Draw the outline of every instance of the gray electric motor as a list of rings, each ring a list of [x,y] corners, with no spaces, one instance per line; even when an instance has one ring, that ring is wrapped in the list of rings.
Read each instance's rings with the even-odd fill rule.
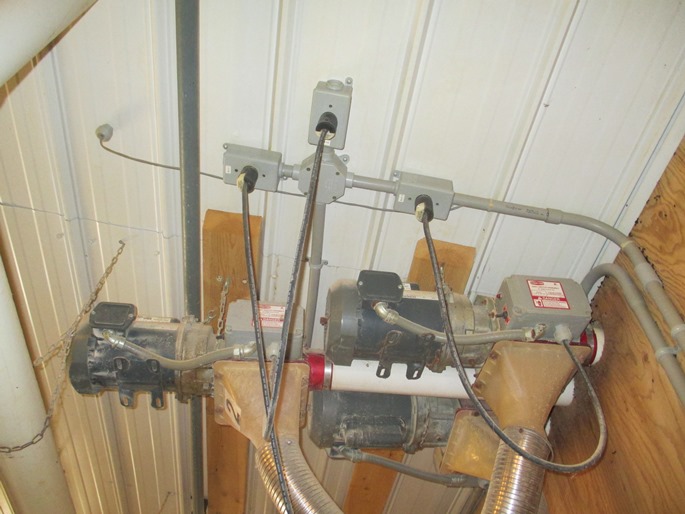
[[[350,365],[353,359],[379,360],[378,377],[388,377],[393,363],[406,363],[408,379],[418,379],[425,367],[435,372],[441,372],[452,362],[444,345],[428,334],[417,334],[387,323],[378,317],[373,307],[376,302],[382,301],[404,318],[434,331],[444,332],[436,292],[417,291],[405,287],[397,274],[374,271],[362,271],[357,281],[339,280],[329,289],[325,319],[324,342],[326,355],[335,365]],[[498,329],[493,298],[479,297],[474,306],[465,295],[450,292],[448,296],[450,318],[455,334],[483,333]],[[459,347],[463,363],[469,367],[477,367],[485,361],[492,344]]]

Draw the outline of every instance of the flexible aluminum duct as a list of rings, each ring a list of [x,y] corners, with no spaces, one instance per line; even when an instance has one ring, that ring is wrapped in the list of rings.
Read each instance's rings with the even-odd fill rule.
[[[539,506],[544,476],[544,469],[518,455],[502,441],[500,441],[490,484],[482,512],[486,514],[537,514]],[[527,451],[541,458],[545,459],[550,455],[551,449],[547,439],[533,430],[519,427],[508,427],[503,430],[508,436]]]
[[[305,460],[298,443],[298,438],[294,436],[280,436],[279,440],[284,471],[290,492],[291,500],[295,513],[342,514],[342,511],[327,493],[312,472]],[[258,471],[268,493],[279,512],[287,514],[281,494],[272,451],[268,442],[256,450],[256,462]]]

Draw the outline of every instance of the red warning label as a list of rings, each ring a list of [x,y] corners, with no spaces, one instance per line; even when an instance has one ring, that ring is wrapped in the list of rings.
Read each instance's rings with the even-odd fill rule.
[[[283,327],[285,312],[285,306],[279,305],[261,304],[260,302],[259,309],[261,326],[264,328],[281,328]],[[252,321],[252,325],[254,326],[254,321]]]
[[[528,286],[530,291],[534,306],[539,308],[560,309],[570,310],[570,306],[567,299],[561,283],[556,281],[534,280],[527,280]]]

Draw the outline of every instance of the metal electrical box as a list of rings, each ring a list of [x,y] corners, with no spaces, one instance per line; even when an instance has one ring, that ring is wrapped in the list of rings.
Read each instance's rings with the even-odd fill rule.
[[[257,182],[257,189],[268,191],[277,191],[281,172],[283,166],[281,153],[233,144],[224,145],[225,150],[223,159],[224,171],[223,179],[225,183],[232,185],[236,185],[238,177],[245,166],[253,166],[259,173],[259,179]]]
[[[246,344],[255,340],[253,319],[250,301],[241,299],[230,304],[226,316],[226,328],[225,339],[228,344]],[[284,320],[285,306],[280,304],[259,303],[259,309],[263,335],[265,346],[268,353],[270,346],[279,344]],[[293,320],[289,337],[287,359],[292,360],[301,358],[304,321],[303,308],[297,307],[293,314]]]
[[[559,324],[566,324],[570,328],[574,340],[578,339],[590,321],[591,317],[591,308],[586,295],[581,285],[571,279],[561,278],[537,277],[517,275],[504,279],[496,298],[496,308],[504,325],[502,329],[533,328],[536,324],[543,323],[548,327],[543,339],[548,339],[553,335],[555,326]]]
[[[335,136],[331,138],[328,144],[332,148],[340,150],[344,148],[351,106],[352,94],[352,80],[348,78],[345,83],[334,79],[319,82],[313,92],[312,105],[310,117],[308,142],[313,145],[317,145],[319,137],[316,131],[316,127],[322,114],[328,112],[333,113],[336,117],[338,122],[337,129]]]

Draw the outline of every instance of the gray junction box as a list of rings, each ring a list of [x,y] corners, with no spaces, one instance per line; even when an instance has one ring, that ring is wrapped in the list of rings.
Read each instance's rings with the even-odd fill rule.
[[[503,329],[533,328],[536,324],[543,323],[548,327],[542,339],[550,339],[554,333],[554,327],[559,324],[567,324],[573,335],[573,340],[577,340],[586,328],[591,319],[591,308],[586,295],[581,285],[571,279],[515,275],[504,279],[496,299],[496,309]]]
[[[255,338],[251,304],[249,300],[239,299],[229,305],[226,316],[226,326],[225,339],[228,344],[247,344],[253,342]],[[270,346],[280,342],[285,305],[281,304],[270,304],[260,302],[259,306],[264,342],[267,352]],[[288,344],[287,359],[294,360],[301,358],[301,352],[303,336],[304,316],[302,307],[297,307],[293,314],[293,319]]]

